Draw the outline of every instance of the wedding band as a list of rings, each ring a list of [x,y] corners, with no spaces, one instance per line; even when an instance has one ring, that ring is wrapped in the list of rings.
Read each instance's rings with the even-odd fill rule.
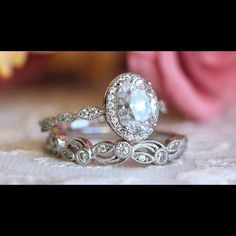
[[[142,164],[164,164],[177,158],[183,153],[187,145],[187,139],[184,135],[158,133],[154,131],[159,117],[159,113],[166,109],[162,101],[158,101],[157,96],[150,83],[140,76],[132,73],[126,73],[118,76],[110,83],[106,92],[103,107],[101,108],[89,106],[82,109],[76,113],[69,113],[65,112],[61,113],[55,117],[43,119],[40,123],[42,131],[51,131],[46,143],[46,148],[51,152],[58,156],[74,161],[79,164],[86,165],[90,164],[94,160],[106,165],[119,165],[129,160]],[[109,139],[112,133],[109,127],[121,138],[112,141]],[[100,138],[93,146],[91,141],[99,134]],[[100,124],[105,121],[110,126],[104,126]],[[105,137],[108,141],[103,141]]]

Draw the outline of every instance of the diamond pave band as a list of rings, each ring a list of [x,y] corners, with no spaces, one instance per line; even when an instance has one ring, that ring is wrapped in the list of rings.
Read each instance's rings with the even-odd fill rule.
[[[162,101],[158,101],[156,94],[153,89],[150,82],[145,81],[141,76],[131,73],[125,73],[114,79],[108,87],[105,96],[103,108],[89,106],[82,109],[76,113],[61,113],[55,117],[43,119],[40,123],[42,131],[51,131],[47,140],[46,147],[49,151],[56,155],[83,165],[87,165],[96,160],[96,161],[105,165],[119,165],[129,160],[142,164],[149,164],[160,165],[178,158],[185,150],[187,143],[187,139],[181,135],[158,133],[154,131],[158,121],[159,113],[166,109]],[[93,146],[91,139],[97,140]],[[105,127],[104,120],[109,125]],[[114,133],[121,138],[114,137]],[[110,141],[100,141],[105,139]]]

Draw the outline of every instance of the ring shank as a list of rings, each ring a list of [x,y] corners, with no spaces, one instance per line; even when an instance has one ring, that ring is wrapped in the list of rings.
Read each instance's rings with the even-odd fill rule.
[[[74,161],[79,164],[89,164],[94,160],[106,165],[119,165],[130,159],[131,159],[140,164],[164,164],[168,161],[171,161],[180,157],[186,148],[187,142],[187,138],[183,135],[171,133],[154,131],[152,135],[148,139],[136,144],[132,145],[125,141],[120,139],[102,119],[90,120],[77,119],[70,124],[64,125],[56,125],[51,131],[47,140],[46,145],[47,150],[59,157],[63,157],[70,160]],[[87,156],[85,163],[80,159],[82,154]],[[119,153],[123,151],[124,157]],[[125,153],[128,147],[128,154]]]
[[[120,138],[106,123],[102,116],[100,119],[92,120],[88,120],[78,119],[74,121],[69,125],[63,126],[58,126],[54,127],[53,132],[54,133],[62,133],[67,136],[69,137],[74,136],[81,137],[87,139],[91,141],[91,143],[95,143],[98,141],[104,140],[115,141]],[[148,139],[153,139],[166,145],[170,142],[176,140],[180,140],[184,142],[187,142],[186,137],[183,135],[172,133],[160,131],[154,131],[152,135]]]

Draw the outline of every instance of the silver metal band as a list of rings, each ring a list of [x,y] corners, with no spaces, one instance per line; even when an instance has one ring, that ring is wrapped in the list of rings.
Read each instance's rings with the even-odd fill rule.
[[[86,165],[96,161],[105,165],[119,165],[131,160],[141,164],[147,164],[162,165],[179,157],[185,150],[187,143],[186,137],[182,135],[162,133],[157,133],[155,130],[160,112],[166,112],[166,108],[163,101],[159,101],[156,94],[149,81],[144,80],[141,76],[131,73],[126,73],[118,76],[111,82],[106,91],[102,108],[89,106],[82,109],[76,113],[61,113],[55,117],[43,119],[40,123],[42,132],[50,131],[46,144],[46,148],[58,157],[60,156],[75,162],[79,164]]]
[[[176,134],[153,132],[150,138],[137,144],[132,144],[119,138],[102,120],[93,120],[86,122],[82,119],[78,119],[72,122],[67,122],[67,124],[55,126],[51,131],[46,142],[46,149],[58,157],[66,159],[82,165],[88,165],[94,162],[106,165],[120,165],[131,160],[137,163],[147,165],[147,164],[162,165],[179,158],[186,148],[187,144],[187,140],[185,136]],[[102,140],[110,140],[108,141],[100,141]]]

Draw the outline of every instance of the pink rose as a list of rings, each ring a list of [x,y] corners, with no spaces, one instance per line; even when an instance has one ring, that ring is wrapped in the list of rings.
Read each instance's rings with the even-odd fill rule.
[[[187,117],[199,121],[204,121],[209,120],[217,116],[225,110],[236,101],[236,52],[163,52],[132,52],[128,53],[128,64],[129,70],[137,73],[143,76],[147,79],[151,81],[153,85],[157,90],[159,98],[166,100],[169,105],[171,105],[177,109]]]

